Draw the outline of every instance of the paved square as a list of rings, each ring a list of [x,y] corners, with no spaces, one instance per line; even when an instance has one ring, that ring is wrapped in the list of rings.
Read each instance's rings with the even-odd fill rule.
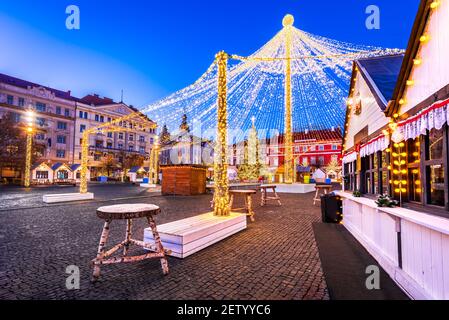
[[[170,276],[164,277],[161,272],[159,261],[145,261],[141,263],[103,266],[101,282],[90,284],[91,269],[90,262],[95,256],[103,222],[96,217],[95,209],[106,204],[133,203],[153,203],[160,206],[163,212],[157,219],[158,224],[169,222],[210,211],[211,196],[189,197],[162,197],[136,187],[120,186],[95,186],[90,189],[97,195],[97,201],[67,205],[44,205],[40,200],[43,192],[62,193],[76,191],[70,188],[63,190],[51,189],[33,190],[26,196],[20,190],[2,189],[0,194],[0,299],[273,299],[277,300],[329,299],[311,223],[320,221],[320,208],[311,206],[313,195],[281,195],[284,207],[269,205],[263,208],[256,201],[255,208],[257,221],[249,224],[248,229],[184,260],[169,258]],[[66,290],[66,268],[69,264],[79,266],[81,273],[81,290]],[[123,240],[125,227],[122,222],[113,222],[111,229],[110,244]],[[134,235],[143,237],[144,221],[136,221]]]

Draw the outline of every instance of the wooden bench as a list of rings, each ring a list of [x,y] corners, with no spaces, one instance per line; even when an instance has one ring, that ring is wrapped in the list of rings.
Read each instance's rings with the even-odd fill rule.
[[[122,263],[131,263],[153,258],[160,258],[162,269],[165,276],[169,273],[168,263],[166,257],[170,252],[165,250],[163,246],[153,217],[161,212],[158,206],[147,204],[125,204],[103,207],[97,209],[97,216],[101,219],[105,221],[98,249],[97,256],[92,262],[94,268],[92,281],[94,282],[98,280],[100,276],[100,266],[104,265]],[[107,251],[105,249],[107,241],[109,237],[110,226],[113,220],[127,220],[126,237],[124,241]],[[133,219],[146,218],[150,226],[153,236],[154,242],[150,244],[140,241],[132,239],[132,229]],[[139,256],[127,257],[130,245],[137,245],[153,252]],[[123,256],[119,257],[109,258],[115,253],[123,248]]]

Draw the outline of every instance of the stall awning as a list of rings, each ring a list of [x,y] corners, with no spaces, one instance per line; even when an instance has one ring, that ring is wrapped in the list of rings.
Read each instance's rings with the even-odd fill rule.
[[[349,153],[344,156],[342,160],[343,164],[345,164],[353,162],[357,160],[357,152],[353,151]]]
[[[433,129],[437,129],[438,130],[442,129],[445,123],[449,123],[449,99],[445,99],[447,100],[437,102],[425,109],[424,109],[416,115],[410,118],[399,123],[398,124],[397,130],[399,130],[404,140],[415,139],[421,135],[425,135],[429,131]]]
[[[390,141],[389,137],[382,134],[382,135],[379,136],[371,140],[367,143],[361,146],[360,151],[360,155],[362,158],[376,153],[380,151],[384,151],[389,148]]]

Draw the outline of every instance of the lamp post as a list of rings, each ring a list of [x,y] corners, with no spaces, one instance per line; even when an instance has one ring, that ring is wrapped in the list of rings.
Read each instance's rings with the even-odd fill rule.
[[[32,138],[34,131],[35,118],[35,114],[34,111],[30,110],[25,114],[27,115],[26,119],[27,123],[26,133],[27,137],[26,148],[26,157],[25,168],[24,187],[29,188],[31,184],[31,179],[30,177],[31,173],[31,169],[32,147]]]

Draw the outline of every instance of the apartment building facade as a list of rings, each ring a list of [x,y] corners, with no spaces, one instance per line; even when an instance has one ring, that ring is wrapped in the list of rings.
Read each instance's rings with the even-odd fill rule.
[[[73,161],[74,139],[74,128],[76,112],[76,99],[72,96],[70,91],[63,91],[51,88],[13,77],[4,74],[0,74],[0,118],[8,113],[12,114],[15,121],[18,124],[25,122],[25,117],[27,110],[31,110],[35,111],[36,119],[35,125],[36,133],[34,137],[37,147],[40,160],[44,160],[50,163],[55,163],[60,162],[69,163]],[[1,177],[9,177],[18,175],[17,168],[4,168]]]
[[[102,98],[97,95],[88,95],[82,99],[72,96],[71,91],[63,91],[0,73],[0,117],[10,113],[18,126],[25,123],[26,113],[29,109],[35,112],[35,127],[34,142],[38,151],[37,155],[36,164],[45,163],[50,169],[57,164],[64,164],[70,167],[81,163],[81,147],[83,131],[138,111],[138,110],[122,102],[118,103],[108,98]],[[123,167],[123,158],[134,156],[149,160],[149,155],[154,144],[156,136],[156,129],[148,127],[156,125],[151,120],[142,115],[134,120],[121,123],[124,129],[122,133],[107,133],[90,136],[89,164],[92,179],[96,177],[104,166],[104,159],[107,157],[115,159],[116,169],[111,171],[120,171]],[[20,179],[23,168],[10,168],[2,167],[0,174],[0,179]]]
[[[156,124],[149,119],[141,115],[141,117],[136,117],[131,120],[119,122],[119,126],[124,128],[124,132],[100,132],[89,137],[89,164],[92,178],[104,173],[104,163],[106,158],[112,159],[113,164],[112,169],[114,175],[121,175],[124,170],[123,165],[126,160],[124,157],[133,158],[141,158],[145,162],[139,165],[148,166],[151,151],[156,141],[157,135],[156,128],[150,128]],[[88,95],[83,98],[78,100],[76,106],[75,141],[74,155],[75,153],[74,163],[81,163],[81,152],[83,133],[87,129],[95,128],[138,111],[137,109],[122,102],[115,102],[109,98],[100,97],[97,95]]]

